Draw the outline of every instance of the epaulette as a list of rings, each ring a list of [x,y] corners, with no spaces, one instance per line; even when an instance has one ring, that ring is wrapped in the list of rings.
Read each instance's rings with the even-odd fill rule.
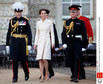
[[[78,20],[80,20],[84,22],[84,20],[80,19]]]
[[[11,20],[15,18],[14,16],[13,18],[9,19]]]
[[[64,26],[66,27],[67,26],[66,23],[69,19],[72,19],[70,18],[66,20],[64,20]]]
[[[64,27],[66,27],[66,19],[64,22]]]
[[[26,17],[22,17],[25,18],[26,20],[30,20]]]

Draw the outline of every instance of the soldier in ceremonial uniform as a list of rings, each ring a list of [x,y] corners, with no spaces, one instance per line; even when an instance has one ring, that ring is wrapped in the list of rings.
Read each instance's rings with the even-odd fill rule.
[[[77,17],[78,7],[75,7],[71,6],[70,5],[69,10],[71,17],[70,19],[65,21],[64,23],[62,35],[62,39],[63,47],[66,48],[66,52],[65,65],[66,67],[70,67],[72,75],[73,76],[71,80],[69,81],[77,83],[78,81],[79,66],[79,62],[82,63],[82,49],[85,49],[87,45],[87,34],[85,25],[84,21],[77,19]]]
[[[28,52],[31,48],[32,42],[32,38],[31,29],[27,18],[23,17],[22,16],[22,12],[24,7],[23,6],[21,2],[17,2],[13,4],[12,7],[14,11],[16,17],[15,17],[11,19],[10,18],[9,26],[7,34],[6,43],[6,50],[8,51],[10,48],[10,55],[9,59],[12,60],[12,66],[13,74],[13,78],[12,82],[14,83],[18,81],[18,61],[22,61],[21,62],[25,75],[25,80],[26,82],[29,78],[29,71],[27,61],[27,55],[30,53]]]
[[[78,7],[78,9],[77,18],[84,21],[86,28],[88,39],[88,48],[92,46],[93,44],[92,45],[93,41],[93,32],[90,22],[88,18],[80,15],[80,10],[81,6],[79,5],[73,5],[71,6],[75,7],[73,6]],[[81,79],[85,79],[86,78],[85,73],[84,66],[81,64],[80,64],[78,78]]]

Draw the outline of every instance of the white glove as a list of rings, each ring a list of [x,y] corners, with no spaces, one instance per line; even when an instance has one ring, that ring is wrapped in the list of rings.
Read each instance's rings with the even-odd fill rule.
[[[32,48],[29,44],[28,46],[28,50],[29,52]]]
[[[63,48],[66,49],[67,48],[67,44],[63,44]]]
[[[94,45],[92,44],[88,44],[88,48],[92,47]]]
[[[82,51],[86,51],[86,49],[84,48],[82,48]]]
[[[10,46],[6,46],[7,55],[8,54],[10,53]]]
[[[55,52],[56,51],[60,48],[55,48]]]

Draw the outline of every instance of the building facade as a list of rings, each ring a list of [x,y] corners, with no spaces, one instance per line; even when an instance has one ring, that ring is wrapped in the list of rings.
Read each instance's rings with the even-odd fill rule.
[[[23,16],[24,16],[29,18],[29,22],[31,26],[33,39],[32,42],[33,43],[34,43],[36,27],[36,23],[40,18],[39,13],[39,9],[44,8],[49,9],[50,11],[49,19],[51,19],[56,25],[56,27],[59,39],[59,43],[61,43],[61,34],[63,27],[63,21],[70,18],[68,9],[67,9],[69,5],[76,4],[82,5],[81,14],[89,18],[93,29],[94,39],[94,43],[96,43],[96,0],[0,0],[0,45],[5,45],[6,39],[6,35],[8,28],[8,26],[10,18],[14,17],[13,9],[12,11],[11,8],[12,4],[16,2],[17,1],[18,1],[22,2],[25,8],[24,7]]]

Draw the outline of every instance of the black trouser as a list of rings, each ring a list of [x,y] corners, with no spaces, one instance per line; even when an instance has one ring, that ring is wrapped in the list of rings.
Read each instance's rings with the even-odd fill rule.
[[[18,76],[18,61],[14,61],[13,59],[12,64],[13,76],[13,78],[16,78],[17,80]],[[27,75],[28,77],[29,71],[27,61],[21,61],[22,66],[26,77]]]
[[[71,55],[71,62],[70,66],[71,72],[73,76],[73,77],[77,79],[78,78],[79,68],[79,61],[78,50],[80,49],[76,50],[73,46],[72,44],[72,47],[69,48],[70,52],[69,50],[69,55]]]
[[[83,63],[78,60],[78,59],[74,57],[74,61],[73,65],[75,65],[70,67],[73,77],[77,78],[77,74],[78,72],[78,77],[81,76],[85,76],[85,72],[84,68]]]
[[[80,64],[79,69],[79,76],[85,76],[85,72],[83,63],[78,63]]]
[[[71,71],[72,74],[74,78],[78,78],[79,67],[79,63],[77,58],[75,57],[74,56],[74,61],[73,66],[70,67]]]
[[[54,72],[49,61],[48,62],[48,70],[50,75],[51,73],[51,76],[54,76]],[[45,74],[45,67],[44,69],[44,76]]]

